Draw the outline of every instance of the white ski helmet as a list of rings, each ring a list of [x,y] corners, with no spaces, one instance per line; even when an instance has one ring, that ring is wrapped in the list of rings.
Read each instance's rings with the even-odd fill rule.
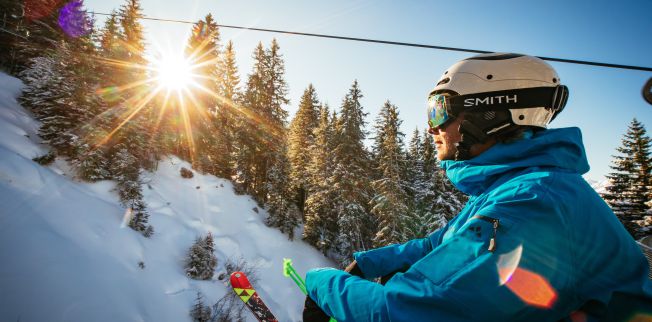
[[[544,128],[564,109],[568,96],[568,88],[560,83],[560,79],[555,70],[540,58],[520,54],[506,53],[493,53],[474,56],[458,62],[445,71],[430,94],[428,100],[428,124],[433,130],[463,112],[467,115],[460,129],[463,135],[463,145],[467,147],[474,143],[483,143],[491,136],[507,133],[521,127]]]

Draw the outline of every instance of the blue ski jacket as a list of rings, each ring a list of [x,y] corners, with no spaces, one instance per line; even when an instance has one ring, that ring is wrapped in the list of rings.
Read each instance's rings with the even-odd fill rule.
[[[649,302],[652,297],[652,285],[648,279],[648,264],[635,242],[623,227],[609,207],[581,176],[589,170],[579,128],[545,129],[513,143],[498,143],[477,157],[466,161],[444,161],[440,164],[456,187],[469,196],[468,202],[460,213],[444,227],[425,238],[353,254],[365,278],[361,278],[333,268],[312,269],[307,273],[306,284],[309,296],[328,314],[341,322],[354,321],[554,321],[569,319],[571,313],[581,308],[587,322],[598,318],[617,321],[632,318],[652,318]],[[384,285],[367,280],[389,274],[396,271],[404,271],[395,275]]]

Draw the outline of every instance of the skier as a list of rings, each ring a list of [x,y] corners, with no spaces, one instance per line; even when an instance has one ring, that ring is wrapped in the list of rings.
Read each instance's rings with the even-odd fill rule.
[[[428,98],[428,123],[436,145],[441,166],[457,188],[469,196],[469,200],[461,212],[445,226],[425,238],[356,253],[352,264],[343,271],[330,268],[314,269],[307,272],[306,283],[308,293],[303,321],[327,321],[329,315],[340,321],[615,321],[634,319],[652,321],[652,284],[648,278],[648,263],[632,238],[623,227],[609,207],[581,176],[589,170],[579,128],[546,129],[548,123],[562,111],[569,93],[553,68],[539,58],[517,54],[483,54],[460,61],[445,71]],[[371,280],[382,276],[380,285]]]

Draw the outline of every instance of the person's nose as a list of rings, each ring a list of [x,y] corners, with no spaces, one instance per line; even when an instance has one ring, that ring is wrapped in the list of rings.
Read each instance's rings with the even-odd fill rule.
[[[435,128],[433,128],[429,127],[428,132],[428,133],[432,135],[436,135],[440,133],[439,127]]]

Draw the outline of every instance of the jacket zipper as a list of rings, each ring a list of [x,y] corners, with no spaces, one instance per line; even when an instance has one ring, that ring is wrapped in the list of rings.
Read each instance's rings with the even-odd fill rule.
[[[496,238],[497,230],[499,226],[499,219],[494,218],[481,215],[474,215],[471,219],[475,218],[486,221],[492,223],[493,227],[493,232],[492,236],[490,240],[488,249],[490,252],[494,252],[496,248]]]

